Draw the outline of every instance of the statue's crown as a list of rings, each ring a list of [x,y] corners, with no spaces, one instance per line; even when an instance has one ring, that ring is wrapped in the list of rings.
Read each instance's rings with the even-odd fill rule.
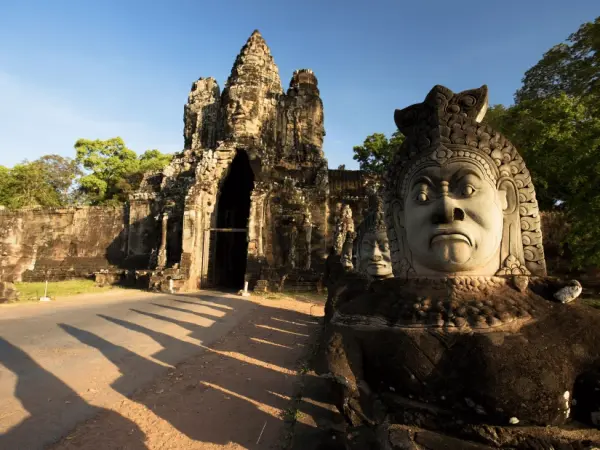
[[[369,199],[369,209],[363,220],[359,225],[357,229],[357,241],[360,242],[361,237],[365,234],[371,232],[386,231],[385,216],[383,206],[383,201],[380,196],[372,195]]]
[[[488,108],[488,87],[484,85],[477,89],[468,90],[455,94],[449,89],[440,85],[436,85],[430,90],[423,103],[415,104],[403,109],[396,109],[394,116],[395,123],[401,132],[406,136],[413,134],[414,129],[422,120],[433,121],[437,121],[437,117],[449,114],[456,114],[464,117],[473,119],[477,122],[481,122]]]

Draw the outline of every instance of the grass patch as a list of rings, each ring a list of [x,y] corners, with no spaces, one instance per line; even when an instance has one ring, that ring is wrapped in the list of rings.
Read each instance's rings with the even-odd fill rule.
[[[325,303],[327,299],[327,294],[325,289],[324,292],[320,293],[313,291],[300,292],[288,291],[285,292],[287,295],[301,300],[318,303]]]
[[[282,293],[274,292],[265,292],[267,293],[263,293],[259,294],[262,295],[265,299],[272,300],[278,300],[288,298],[288,296]]]
[[[53,299],[85,293],[90,293],[105,292],[114,288],[111,286],[97,286],[93,280],[86,280],[77,279],[71,280],[48,282],[47,296]],[[45,282],[22,282],[14,284],[19,293],[19,297],[17,302],[30,301],[37,301],[40,297],[44,295],[45,287]]]
[[[256,292],[252,294],[257,295],[269,300],[293,299],[298,300],[319,303],[324,303],[327,298],[327,293],[322,293],[320,294],[316,292],[306,291],[301,292],[289,290],[285,290],[282,292]]]
[[[299,419],[301,414],[296,405],[299,399],[294,399],[294,405],[282,411],[281,416],[284,421],[290,423],[294,423]]]
[[[583,303],[593,307],[596,308],[600,309],[600,298],[586,298],[582,299],[582,301]]]

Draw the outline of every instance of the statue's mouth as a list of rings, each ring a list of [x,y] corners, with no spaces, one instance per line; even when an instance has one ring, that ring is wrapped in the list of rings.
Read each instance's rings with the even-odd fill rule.
[[[444,241],[450,241],[455,240],[466,242],[470,246],[472,246],[472,243],[470,239],[466,234],[453,230],[444,230],[446,231],[441,231],[435,234],[432,238],[430,244],[432,245]]]
[[[372,262],[368,264],[370,265],[369,266],[379,267],[383,267],[387,265],[383,262]]]
[[[231,116],[231,117],[233,121],[237,121],[242,120],[246,118],[246,116],[245,112],[241,111],[235,111]]]

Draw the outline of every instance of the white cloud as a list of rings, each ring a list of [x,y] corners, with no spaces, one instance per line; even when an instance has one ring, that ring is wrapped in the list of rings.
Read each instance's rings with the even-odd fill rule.
[[[73,145],[78,138],[99,139],[121,136],[128,146],[139,153],[150,148],[157,148],[164,152],[172,152],[181,150],[184,140],[175,141],[172,136],[151,127],[142,122],[131,122],[117,121],[107,117],[94,117],[93,107],[83,108],[46,90],[40,86],[25,83],[10,74],[0,71],[0,165],[11,166],[25,159],[32,160],[46,154],[57,154],[74,157]]]

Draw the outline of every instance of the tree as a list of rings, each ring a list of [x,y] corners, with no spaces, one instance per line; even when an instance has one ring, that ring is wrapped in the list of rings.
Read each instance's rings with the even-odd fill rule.
[[[542,210],[562,209],[565,213],[570,224],[565,243],[569,245],[576,266],[580,267],[600,264],[600,159],[600,16],[593,22],[585,23],[563,43],[558,44],[545,53],[540,61],[525,73],[522,86],[515,95],[516,104],[508,108],[498,104],[490,110],[485,120],[495,128],[507,135],[520,150],[533,176],[538,200]]]
[[[561,209],[566,213],[571,226],[567,236],[567,242],[573,252],[575,264],[579,266],[600,264],[600,193],[597,188],[600,184],[600,117],[591,106],[578,97],[562,94],[543,98],[524,100],[506,110],[503,115],[495,119],[502,124],[502,130],[517,147],[525,160],[532,175],[536,189],[536,194],[541,210]]]
[[[558,44],[545,53],[541,60],[524,74],[522,89],[518,90],[515,96],[516,103],[500,120],[517,145],[521,148],[533,174],[541,207],[547,209],[559,207],[564,210],[571,224],[566,239],[574,257],[575,266],[600,265],[600,164],[600,16],[592,22],[585,23],[563,43]]]
[[[138,158],[135,152],[127,147],[120,137],[106,140],[95,140],[79,139],[75,144],[76,154],[76,160],[86,172],[79,180],[79,191],[85,195],[91,204],[116,203],[126,201],[129,195],[139,187],[144,172],[163,169],[170,161],[173,156],[163,154],[157,150],[148,150]]]
[[[561,95],[535,100],[526,100],[506,110],[504,116],[500,119],[503,131],[520,150],[534,178],[538,200],[543,210],[553,209],[559,202],[568,207],[583,192],[594,186],[595,181],[599,181],[596,160],[600,163],[600,117],[593,114],[591,109],[577,97]]]
[[[561,43],[551,48],[538,63],[525,73],[522,88],[518,90],[515,96],[516,104],[526,100],[541,99],[559,95],[563,93],[579,98],[589,104],[596,112],[600,111],[600,16],[592,22],[584,23],[576,32],[569,36],[566,43]]]
[[[172,158],[172,154],[164,154],[155,148],[151,150],[147,150],[139,157],[140,165],[139,170],[143,172],[149,172],[161,170],[165,167],[171,162]]]
[[[122,189],[118,187],[119,182],[128,174],[137,170],[138,162],[135,152],[126,147],[124,141],[119,137],[106,140],[95,140],[79,139],[75,144],[76,160],[88,173],[79,179],[79,188],[87,197],[92,204],[98,204],[113,200],[124,201]]]
[[[367,137],[364,141],[362,146],[353,146],[354,155],[353,159],[359,162],[360,169],[369,174],[380,176],[384,173],[386,169],[391,163],[394,155],[398,147],[402,144],[404,137],[399,131],[394,132],[389,140],[383,133],[375,133]]]
[[[53,154],[44,156],[35,161],[35,163],[41,164],[44,169],[45,177],[48,184],[58,193],[62,205],[72,203],[72,190],[73,184],[76,178],[82,175],[81,171],[76,160]]]
[[[8,207],[10,196],[9,183],[10,173],[10,169],[0,165],[0,206]]]
[[[35,206],[61,206],[61,199],[59,193],[47,181],[47,168],[40,162],[35,161],[15,165],[12,169],[2,168],[0,175],[3,179],[0,185],[0,204],[12,209]]]
[[[508,109],[502,104],[497,104],[489,107],[482,122],[489,124],[493,129],[498,130],[504,130],[505,125],[504,122],[504,118],[506,117]]]

